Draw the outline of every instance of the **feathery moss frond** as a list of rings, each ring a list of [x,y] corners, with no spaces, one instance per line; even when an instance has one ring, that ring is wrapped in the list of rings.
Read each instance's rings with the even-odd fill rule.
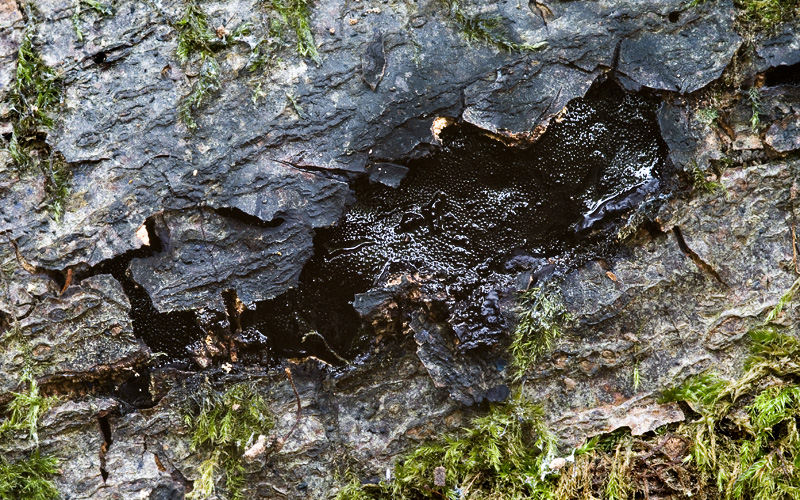
[[[196,130],[198,126],[193,113],[200,108],[209,97],[220,89],[220,68],[215,58],[210,55],[203,55],[200,69],[200,73],[197,80],[194,84],[190,93],[182,98],[179,105],[179,113],[182,120],[188,129],[192,131]]]
[[[195,408],[185,415],[185,422],[191,432],[191,448],[208,456],[199,468],[200,475],[195,482],[192,498],[204,499],[223,492],[217,489],[217,480],[221,471],[224,475],[225,483],[224,492],[229,500],[244,500],[243,491],[245,470],[242,464],[243,456],[246,450],[257,442],[260,435],[265,434],[274,426],[274,420],[262,396],[250,384],[239,384],[231,387],[223,394],[205,394],[198,396],[194,403]]]
[[[24,172],[34,165],[29,152],[37,147],[38,133],[44,129],[52,127],[53,121],[49,114],[60,100],[61,94],[61,79],[53,69],[47,66],[33,46],[34,28],[29,27],[26,31],[19,49],[15,78],[8,97],[12,119],[14,123],[11,140],[8,149],[18,168]]]
[[[58,460],[51,456],[42,456],[37,449],[29,458],[13,463],[8,462],[5,457],[0,456],[0,499],[53,500],[59,498],[59,493],[52,481],[50,480],[50,476],[58,472]]]
[[[507,31],[502,24],[502,19],[498,16],[476,15],[470,15],[466,13],[458,0],[441,0],[448,9],[449,15],[458,27],[461,34],[469,44],[476,42],[484,43],[506,52],[532,51],[540,49],[547,45],[546,40],[534,44],[520,43],[511,39]]]
[[[561,336],[563,325],[572,320],[558,292],[552,288],[536,287],[521,293],[519,300],[517,325],[514,332],[510,351],[513,357],[516,379],[521,379],[532,365],[540,359],[542,355],[550,351],[556,339]]]
[[[46,397],[41,394],[35,379],[30,372],[25,371],[21,379],[21,384],[28,387],[26,391],[14,393],[14,397],[6,406],[5,412],[6,417],[0,424],[0,439],[8,433],[16,431],[27,431],[27,437],[38,444],[38,425],[42,415],[53,405],[57,398],[53,397]]]
[[[270,0],[273,7],[282,17],[287,25],[294,31],[297,37],[297,51],[301,56],[310,58],[319,66],[321,61],[311,29],[310,22],[310,11],[307,0]]]
[[[748,96],[751,106],[751,113],[750,124],[753,132],[757,132],[760,126],[760,115],[762,110],[762,106],[760,92],[757,88],[754,87],[749,89]]]

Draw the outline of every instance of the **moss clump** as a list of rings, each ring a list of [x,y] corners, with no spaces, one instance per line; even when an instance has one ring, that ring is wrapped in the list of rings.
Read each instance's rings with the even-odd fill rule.
[[[178,33],[178,39],[176,54],[180,62],[184,64],[195,62],[199,64],[198,76],[192,87],[190,93],[183,97],[179,104],[179,116],[189,130],[194,131],[198,126],[194,118],[194,113],[215,93],[220,89],[221,81],[221,74],[219,64],[215,57],[216,52],[235,43],[242,41],[251,31],[250,23],[241,23],[234,31],[230,32],[222,27],[212,30],[209,24],[208,16],[193,0],[186,4],[181,19],[174,23],[174,27]]]
[[[796,0],[734,0],[734,4],[739,12],[738,19],[744,29],[748,31],[755,30],[761,30],[768,31],[774,28],[779,24],[789,20],[800,13],[800,1]],[[688,5],[692,7],[706,2],[706,0],[692,0]]]
[[[38,425],[41,417],[54,403],[57,399],[53,397],[46,397],[42,395],[36,382],[30,372],[26,371],[21,378],[21,384],[29,386],[25,392],[14,393],[14,398],[5,406],[5,418],[0,424],[0,439],[4,439],[8,434],[18,431],[27,432],[27,438],[38,444]]]
[[[700,108],[695,114],[698,121],[708,127],[718,126],[717,120],[719,119],[719,111],[715,108]]]
[[[455,437],[446,437],[418,448],[394,467],[394,481],[367,488],[352,482],[339,492],[337,500],[349,500],[369,498],[499,498],[505,499],[550,498],[554,487],[547,477],[547,465],[555,454],[555,438],[547,429],[543,421],[543,413],[540,407],[517,396],[505,404],[492,406],[488,415],[475,419]]]
[[[58,460],[51,456],[42,456],[38,449],[38,427],[42,414],[54,404],[56,398],[42,396],[33,376],[27,370],[23,375],[21,383],[28,386],[26,391],[14,393],[14,398],[7,404],[4,412],[5,418],[0,424],[0,443],[16,437],[16,433],[21,432],[26,434],[25,438],[33,441],[37,447],[29,457],[12,463],[4,456],[0,456],[0,500],[24,499],[28,500],[49,500],[58,498],[58,492],[49,477],[57,473]]]
[[[689,381],[681,387],[665,393],[665,399],[686,401],[699,416],[696,420],[682,427],[682,431],[692,442],[690,459],[698,469],[699,480],[704,489],[713,490],[724,499],[783,500],[797,499],[800,494],[800,434],[798,427],[800,416],[800,340],[770,324],[751,330],[750,335],[753,342],[743,376],[731,382],[722,380],[711,374],[705,374]]]
[[[49,114],[60,100],[61,92],[61,79],[54,70],[46,65],[33,45],[34,30],[30,26],[26,31],[19,49],[15,79],[8,97],[12,119],[14,123],[9,150],[19,169],[26,170],[34,165],[30,154],[31,150],[44,148],[39,134],[54,124]]]
[[[755,87],[748,90],[748,96],[751,106],[751,116],[750,120],[751,130],[757,133],[761,123],[760,119],[760,115],[762,111],[762,107],[760,91]]]
[[[48,180],[46,187],[46,191],[49,200],[48,207],[56,223],[59,223],[62,216],[65,210],[67,201],[71,190],[70,186],[72,174],[63,160],[59,159],[53,159],[49,162],[47,170]]]
[[[61,99],[61,78],[54,70],[46,65],[33,45],[34,27],[29,25],[19,49],[15,79],[8,97],[13,123],[12,133],[7,149],[21,174],[38,169],[44,176],[49,208],[58,223],[64,210],[69,191],[70,174],[65,163],[54,159],[49,147],[44,140],[45,131],[54,125],[50,114]]]
[[[282,18],[274,17],[270,17],[265,35],[252,42],[248,66],[249,72],[256,72],[264,68],[270,67],[278,61],[277,54],[280,49],[288,45],[285,41],[286,24]],[[257,100],[261,97],[255,97],[260,90],[261,83],[257,82],[257,90],[254,94],[254,99]]]
[[[179,104],[179,114],[181,119],[188,129],[192,131],[196,130],[198,126],[193,113],[200,108],[208,98],[220,89],[220,69],[218,64],[213,56],[204,54],[202,57],[199,75],[192,87],[190,93],[183,97]]]
[[[0,456],[0,500],[16,500],[20,499],[31,500],[51,500],[59,497],[59,492],[49,478],[58,472],[58,462],[56,458],[51,456],[41,456],[38,449],[27,459],[12,463],[8,462],[5,457]]]
[[[199,499],[209,498],[216,494],[223,495],[232,500],[240,500],[247,498],[243,493],[245,470],[243,464],[243,456],[246,451],[259,441],[259,436],[264,435],[273,427],[274,422],[264,400],[252,386],[247,384],[239,384],[230,388],[223,394],[205,394],[197,397],[192,408],[185,416],[185,422],[191,433],[191,448],[207,457],[201,464],[199,470],[200,476],[194,483],[194,490],[189,497]],[[218,489],[217,484],[220,475],[224,477],[224,487]]]
[[[780,23],[789,19],[793,15],[797,14],[800,9],[800,2],[797,0],[737,0],[733,3],[740,9],[742,20],[749,25],[766,30],[770,30]]]
[[[519,301],[517,325],[514,331],[510,351],[513,357],[513,365],[515,369],[515,376],[517,380],[521,379],[532,365],[551,349],[554,342],[562,333],[562,326],[572,319],[558,293],[551,287],[538,287],[527,290],[520,295]]]
[[[192,87],[190,93],[182,98],[179,104],[179,114],[182,121],[190,131],[196,130],[197,126],[193,114],[204,102],[209,96],[219,90],[220,84],[220,68],[214,57],[213,45],[218,39],[209,26],[207,16],[203,10],[194,2],[189,2],[185,7],[182,17],[175,25],[178,35],[176,54],[181,63],[185,64],[197,53],[200,59],[200,68],[199,75]]]
[[[712,193],[720,189],[724,189],[724,186],[718,181],[711,180],[710,174],[700,168],[696,161],[693,160],[689,165],[693,189],[700,192]],[[719,178],[718,173],[716,178]]]
[[[281,16],[285,22],[295,33],[297,37],[297,43],[296,48],[298,53],[303,57],[311,58],[318,66],[322,63],[311,31],[309,19],[310,15],[310,11],[307,0],[270,0],[272,6]]]
[[[222,26],[212,29],[207,15],[194,0],[187,3],[180,19],[172,25],[178,33],[176,55],[182,64],[192,63],[198,66],[198,75],[189,93],[180,100],[179,107],[179,116],[189,130],[194,131],[198,126],[194,115],[221,87],[221,76],[220,66],[215,54],[226,47],[239,42],[248,44],[250,48],[248,71],[255,72],[275,62],[278,51],[288,45],[285,39],[286,27],[292,29],[297,36],[296,49],[301,56],[311,58],[319,65],[321,61],[310,27],[309,16],[310,12],[306,0],[271,0],[268,4],[277,12],[277,16],[270,18],[260,37],[253,34],[253,26],[249,23],[242,23],[232,33]],[[258,90],[254,95],[255,102],[263,95],[258,84]]]
[[[500,16],[477,15],[468,15],[458,0],[441,0],[448,9],[449,17],[454,21],[465,40],[470,44],[475,42],[484,43],[503,51],[511,52],[539,50],[548,43],[543,41],[535,44],[520,43],[512,40],[504,27]]]

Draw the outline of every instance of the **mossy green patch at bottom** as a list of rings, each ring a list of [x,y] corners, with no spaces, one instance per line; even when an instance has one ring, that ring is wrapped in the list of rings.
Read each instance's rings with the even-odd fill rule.
[[[518,302],[517,324],[512,337],[512,343],[509,350],[512,354],[516,380],[521,379],[527,372],[545,353],[549,352],[557,338],[561,336],[563,326],[571,320],[571,316],[568,312],[558,291],[553,286],[544,286],[529,289],[521,293]]]
[[[5,456],[0,456],[0,500],[48,500],[58,498],[59,494],[50,478],[57,473],[58,460],[52,456],[42,456],[37,448],[26,458],[12,462]],[[21,439],[33,441],[38,448],[38,428],[41,417],[55,402],[56,398],[43,396],[30,372],[26,371],[20,381],[25,390],[14,394],[14,398],[6,405],[3,412],[4,418],[0,424],[0,451],[13,439]]]
[[[393,481],[370,487],[360,487],[353,481],[338,492],[337,500],[349,500],[369,498],[403,499],[410,498],[502,498],[506,499],[551,498],[553,487],[548,476],[547,464],[555,455],[555,439],[543,423],[542,408],[516,395],[508,403],[492,406],[488,415],[474,419],[469,426],[457,434],[420,446],[395,466]]]
[[[712,374],[704,374],[688,381],[683,386],[665,393],[665,400],[686,401],[698,415],[697,419],[683,426],[681,432],[692,441],[689,460],[698,467],[698,482],[716,493],[722,498],[734,500],[792,500],[800,498],[800,433],[797,426],[800,421],[800,340],[773,325],[767,324],[751,330],[751,354],[745,365],[744,375],[734,381],[725,381]]]
[[[252,385],[243,383],[232,386],[221,395],[208,388],[196,397],[190,410],[185,416],[185,422],[191,433],[191,448],[206,457],[199,467],[200,476],[194,483],[194,490],[187,498],[205,499],[217,495],[222,495],[231,500],[242,500],[247,497],[243,493],[245,470],[243,465],[244,453],[258,442],[261,435],[265,435],[274,425],[274,420],[263,398]],[[218,487],[219,480],[224,478],[224,486]]]
[[[49,500],[59,498],[59,493],[50,479],[52,475],[58,473],[58,460],[51,456],[42,456],[37,449],[29,458],[13,463],[8,462],[5,457],[0,456],[0,500]]]
[[[14,394],[14,398],[7,404],[3,413],[5,417],[0,423],[0,439],[5,439],[13,432],[22,431],[27,433],[27,438],[38,443],[38,425],[41,417],[56,401],[56,397],[46,397],[42,395],[36,382],[30,372],[26,371],[21,378],[20,382],[23,387],[27,385],[26,390]]]

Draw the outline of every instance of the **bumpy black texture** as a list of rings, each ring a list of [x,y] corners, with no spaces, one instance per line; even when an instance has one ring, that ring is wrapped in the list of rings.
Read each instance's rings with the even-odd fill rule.
[[[471,125],[448,126],[442,134],[443,147],[429,158],[411,163],[409,172],[398,189],[365,180],[355,185],[356,202],[338,225],[318,231],[316,254],[302,273],[300,290],[260,306],[261,326],[253,325],[268,335],[292,331],[301,336],[313,330],[323,335],[335,349],[351,353],[359,321],[350,304],[355,295],[383,283],[391,272],[399,270],[435,277],[455,300],[451,319],[464,349],[492,342],[504,325],[497,308],[497,292],[478,284],[492,282],[492,274],[519,272],[507,264],[511,259],[535,261],[573,248],[594,224],[629,207],[657,185],[664,156],[653,106],[642,98],[622,91],[611,81],[596,86],[586,97],[573,100],[553,122],[541,139],[528,148],[510,147]]]

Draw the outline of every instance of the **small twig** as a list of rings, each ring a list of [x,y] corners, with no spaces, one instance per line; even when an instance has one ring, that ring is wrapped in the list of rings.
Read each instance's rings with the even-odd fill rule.
[[[296,429],[301,418],[301,413],[302,409],[301,404],[301,400],[293,379],[290,368],[286,366],[285,371],[289,380],[295,396],[297,404],[297,410],[295,422],[287,434],[282,438],[280,438],[276,444],[275,453],[281,450],[285,443],[290,437]]]
[[[63,294],[71,284],[73,279],[73,271],[72,269],[68,269],[66,273],[65,280],[65,282],[62,288],[59,293],[59,295],[63,295]]]
[[[423,485],[423,486],[428,492],[437,494],[438,495],[444,499],[446,499],[445,495],[439,491],[432,489],[428,486],[427,485]]]
[[[24,270],[31,274],[38,274],[36,267],[32,265],[23,257],[21,253],[18,245],[16,241],[7,235],[7,239],[14,249],[16,258],[18,262]]]
[[[796,228],[794,224],[792,226],[793,254],[793,260],[795,265],[795,269],[798,274],[800,274],[800,263],[798,263],[798,245],[796,233]]]
[[[791,226],[792,240],[793,260],[796,272],[800,275],[800,264],[798,261],[798,241],[796,233],[796,221],[794,215],[794,202],[797,195],[797,186],[795,183],[790,190],[790,203],[792,210],[792,222]]]
[[[305,334],[301,340],[301,343],[305,343],[308,338],[311,337],[319,338],[322,342],[327,350],[337,358],[341,362],[349,366],[350,362],[349,361],[337,353],[328,343],[324,336],[323,336],[316,331],[310,331],[309,333]]]

